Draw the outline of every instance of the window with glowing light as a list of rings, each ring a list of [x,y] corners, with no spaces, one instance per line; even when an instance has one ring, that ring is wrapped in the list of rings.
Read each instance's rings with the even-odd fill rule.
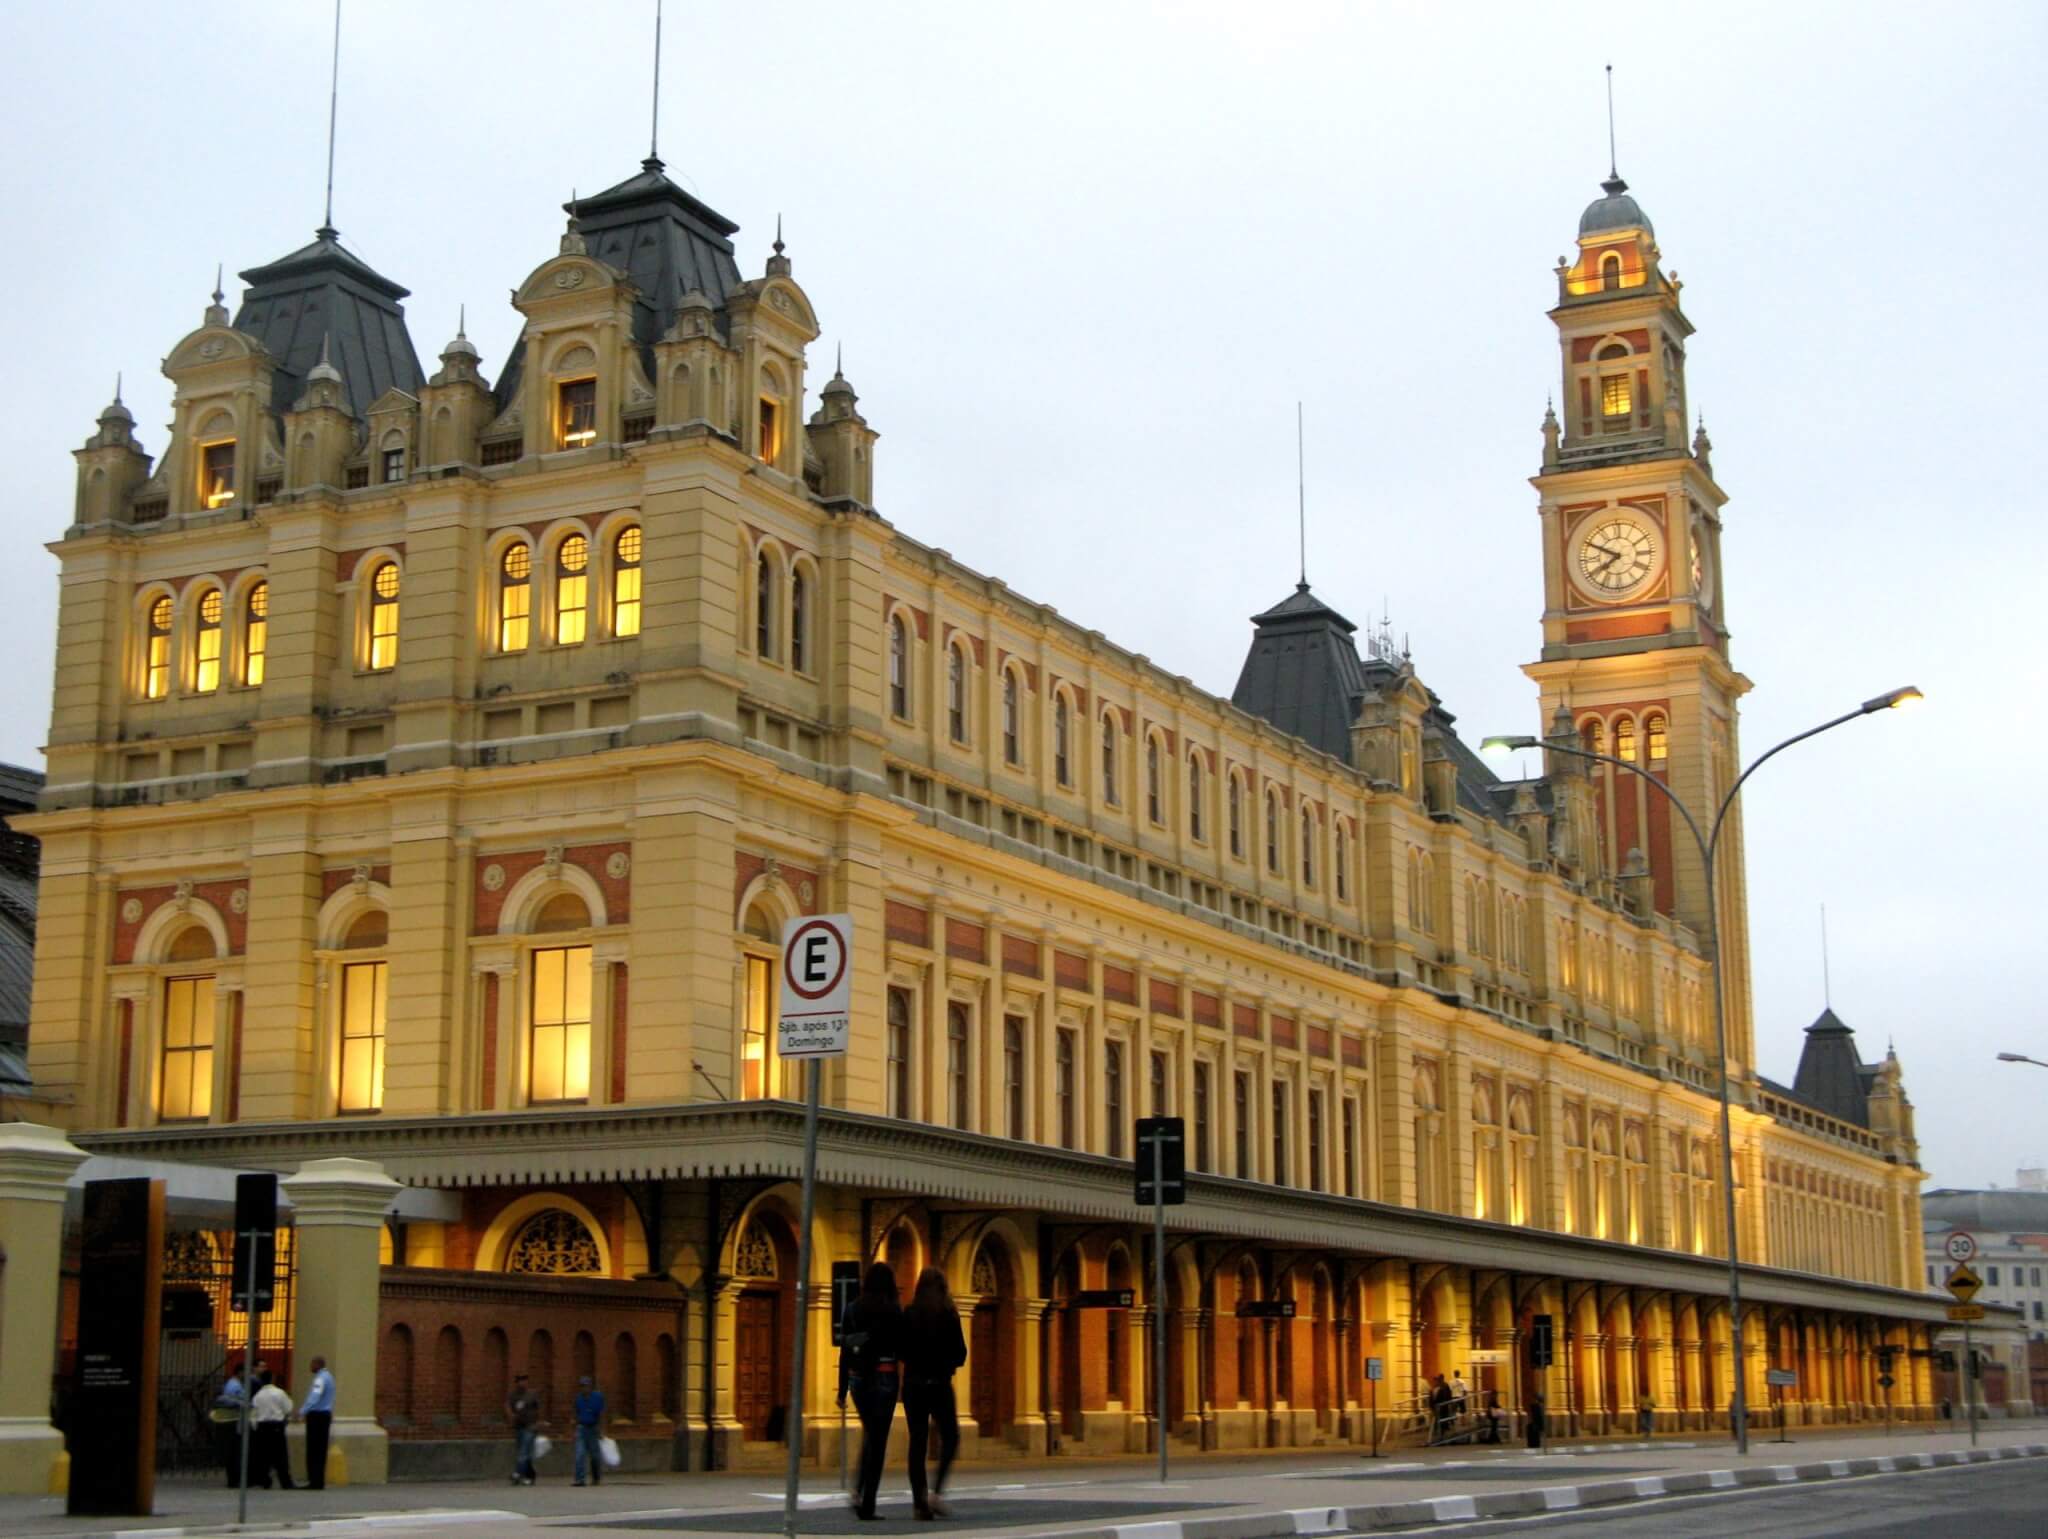
[[[557,386],[557,411],[559,447],[566,448],[582,447],[596,440],[597,389],[594,377],[580,380],[566,381]]]
[[[531,552],[524,543],[513,543],[502,555],[499,589],[499,625],[498,648],[501,653],[515,653],[525,650],[529,642],[531,618]]]
[[[745,991],[741,1054],[740,1099],[764,1099],[770,1095],[770,1054],[771,1014],[777,1007],[774,959],[755,955],[745,957]]]
[[[235,441],[231,439],[203,446],[202,454],[200,495],[203,505],[208,508],[218,508],[232,501],[235,495]]]
[[[572,534],[563,540],[556,552],[556,641],[559,646],[580,644],[586,636],[589,574],[589,547],[587,538],[580,534]]]
[[[1635,723],[1627,718],[1623,718],[1615,724],[1615,756],[1625,762],[1634,763],[1637,758],[1637,745]]]
[[[532,953],[530,1057],[530,1100],[539,1103],[587,1100],[589,1094],[592,979],[592,954],[589,946],[543,948]]]
[[[163,1121],[203,1120],[210,1115],[213,1069],[215,997],[215,979],[211,975],[167,979],[165,984],[164,1023],[159,1114]]]
[[[630,526],[619,532],[614,543],[612,611],[612,634],[618,637],[636,636],[640,633],[642,602],[642,550],[643,534],[640,526]]]
[[[759,433],[759,459],[773,465],[781,456],[781,414],[779,402],[763,396],[759,403],[758,429]]]
[[[220,589],[208,589],[197,606],[197,628],[194,647],[194,688],[196,692],[211,693],[218,689],[221,681],[224,599]]]
[[[395,562],[386,561],[377,568],[370,581],[369,666],[372,670],[385,670],[395,666],[398,654],[398,639],[400,572]]]
[[[388,964],[382,960],[346,964],[342,970],[340,1053],[338,1107],[344,1114],[381,1111],[384,1077]]]
[[[1646,719],[1645,730],[1648,759],[1653,766],[1666,763],[1668,756],[1668,738],[1666,718],[1661,715],[1651,715]]]
[[[168,692],[171,634],[173,606],[168,596],[160,596],[152,602],[149,612],[145,662],[144,697],[152,700],[165,698]]]
[[[269,603],[267,582],[257,582],[247,594],[245,610],[244,683],[252,687],[263,685],[266,670]]]
[[[1602,415],[1610,424],[1617,420],[1626,421],[1632,412],[1632,401],[1630,379],[1626,373],[1601,376],[1601,399]]]

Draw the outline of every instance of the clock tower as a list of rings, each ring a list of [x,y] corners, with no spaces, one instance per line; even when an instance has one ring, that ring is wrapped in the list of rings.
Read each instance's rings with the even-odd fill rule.
[[[1545,415],[1538,492],[1545,581],[1541,659],[1524,669],[1540,686],[1542,723],[1563,706],[1588,747],[1637,764],[1673,790],[1704,828],[1739,768],[1736,702],[1750,683],[1731,667],[1719,557],[1724,494],[1713,478],[1704,427],[1689,436],[1685,349],[1693,330],[1680,305],[1681,282],[1662,268],[1653,227],[1623,180],[1612,172],[1580,219],[1576,257],[1558,262],[1559,391]],[[1627,771],[1596,766],[1603,867],[1610,878],[1648,867],[1649,882],[1630,884],[1649,906],[1705,935],[1706,886],[1696,847],[1664,798]],[[1753,1063],[1740,819],[1731,814],[1717,873],[1732,1058]]]

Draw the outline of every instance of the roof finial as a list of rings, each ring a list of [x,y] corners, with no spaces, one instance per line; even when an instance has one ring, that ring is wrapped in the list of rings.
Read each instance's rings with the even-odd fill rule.
[[[643,163],[643,169],[652,172],[659,172],[663,166],[658,154],[659,97],[660,86],[662,22],[662,0],[657,0],[654,46],[653,75],[653,96],[651,118],[649,155]]]
[[[835,344],[835,378],[843,378],[843,341]]]
[[[337,233],[333,225],[332,209],[338,93],[338,58],[341,9],[341,0],[335,0],[334,34],[331,61],[330,96],[330,114],[325,203],[322,228],[316,233],[323,239],[333,240]]]
[[[213,303],[217,306],[222,304],[224,300],[224,293],[222,283],[224,268],[224,264],[217,261],[216,281],[211,296]]]
[[[466,302],[459,304],[457,337],[466,339]]]
[[[1618,179],[1618,162],[1616,152],[1616,143],[1614,117],[1612,66],[1610,62],[1605,66],[1610,137],[1610,179]]]
[[[122,373],[117,370],[117,377],[113,400],[115,404],[121,404],[122,400]]]
[[[1306,569],[1305,467],[1305,437],[1303,403],[1297,400],[1297,469],[1298,491],[1298,533],[1300,566],[1299,589],[1303,591],[1307,590]]]
[[[778,256],[782,255],[785,248],[783,238],[782,215],[778,211],[775,239],[772,246],[773,253]]]

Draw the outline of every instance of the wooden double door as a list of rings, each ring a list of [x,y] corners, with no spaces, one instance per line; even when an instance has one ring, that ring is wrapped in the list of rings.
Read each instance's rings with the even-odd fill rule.
[[[751,1289],[739,1293],[736,1304],[734,1413],[747,1441],[769,1441],[782,1437],[784,1381],[784,1323],[779,1290]]]

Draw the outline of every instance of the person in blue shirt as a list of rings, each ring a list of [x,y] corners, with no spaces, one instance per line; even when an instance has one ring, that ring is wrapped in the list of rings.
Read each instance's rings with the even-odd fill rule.
[[[239,1488],[241,1423],[247,1392],[243,1382],[241,1365],[238,1361],[229,1368],[229,1375],[215,1399],[210,1415],[215,1434],[216,1450],[224,1471],[226,1488]]]
[[[335,1394],[335,1381],[323,1357],[315,1356],[311,1364],[313,1371],[308,1394],[298,1413],[306,1429],[306,1467],[308,1488],[315,1490],[324,1490],[327,1455]]]
[[[606,1399],[601,1390],[597,1389],[591,1376],[585,1375],[578,1380],[580,1388],[574,1404],[575,1433],[574,1486],[600,1483],[603,1464],[599,1447],[606,1410]]]

